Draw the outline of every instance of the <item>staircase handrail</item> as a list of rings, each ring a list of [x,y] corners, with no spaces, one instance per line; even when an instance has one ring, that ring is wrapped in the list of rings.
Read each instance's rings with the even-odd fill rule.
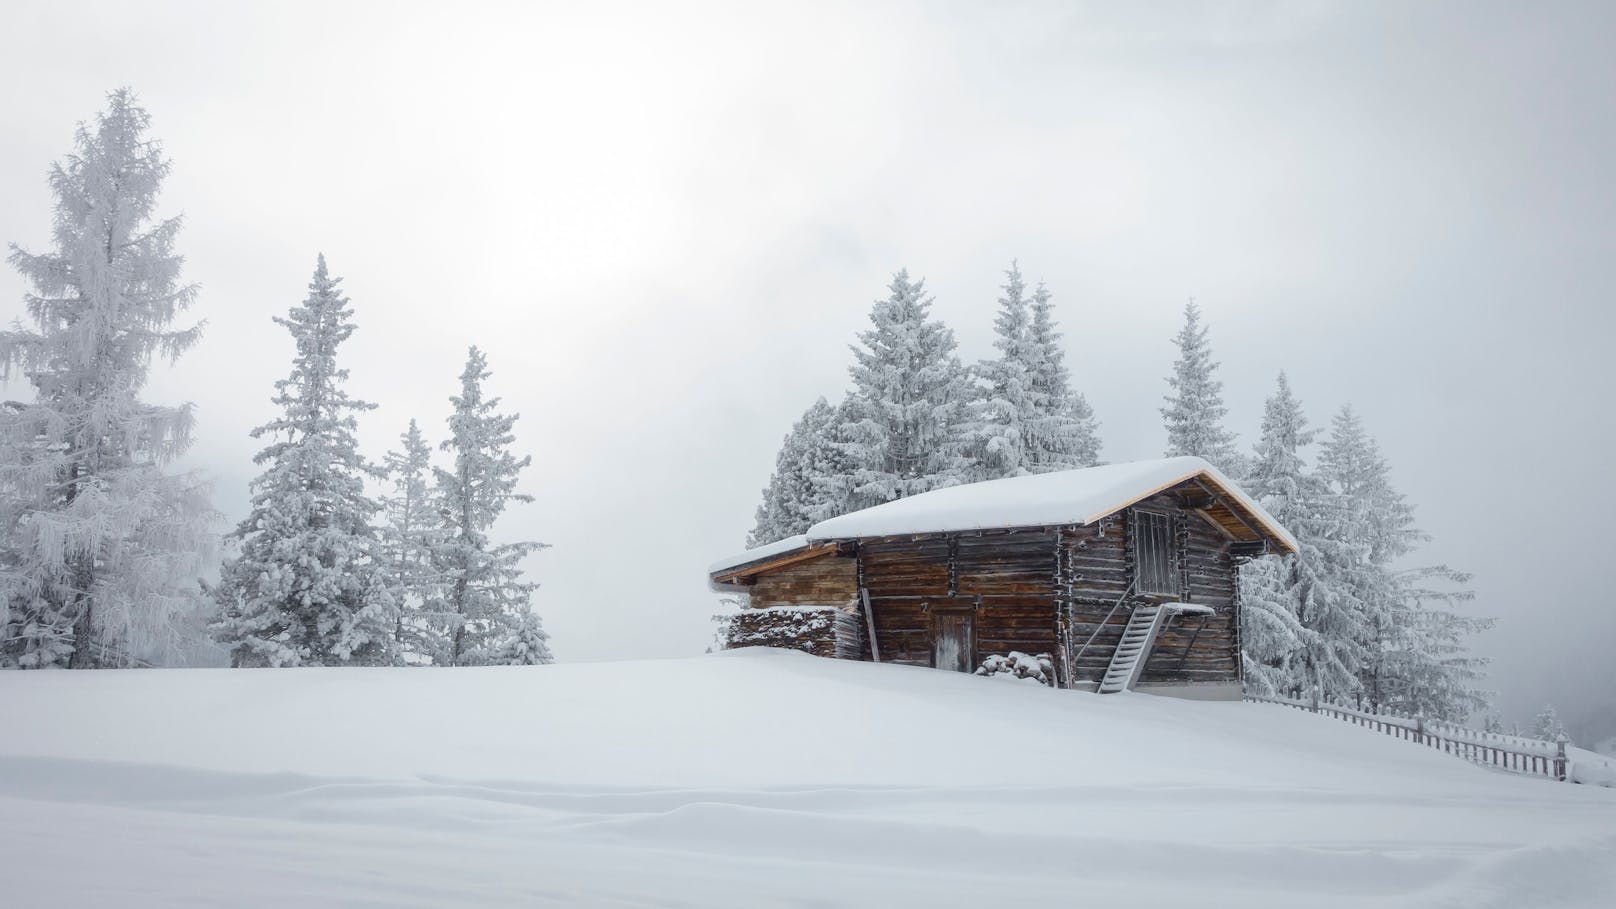
[[[1133,592],[1137,579],[1132,579],[1105,618],[1097,626],[1086,642],[1079,649],[1071,660],[1074,670],[1077,663],[1097,636],[1100,630],[1107,626],[1116,613],[1122,606],[1129,595]],[[1068,600],[1068,610],[1072,606]]]

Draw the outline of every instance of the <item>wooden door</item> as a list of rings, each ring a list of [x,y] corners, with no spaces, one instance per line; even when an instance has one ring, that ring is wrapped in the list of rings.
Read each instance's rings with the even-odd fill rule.
[[[932,664],[934,668],[970,673],[974,668],[974,616],[972,612],[962,611],[935,611],[932,616],[933,622]]]

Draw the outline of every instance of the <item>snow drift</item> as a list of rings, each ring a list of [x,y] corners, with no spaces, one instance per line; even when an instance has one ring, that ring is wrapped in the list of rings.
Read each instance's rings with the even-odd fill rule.
[[[798,654],[755,650],[684,660],[471,669],[170,670],[3,674],[0,691],[0,889],[14,905],[590,905],[982,905],[1015,894],[1048,906],[1113,899],[1121,906],[1207,901],[1228,905],[1607,905],[1616,888],[1616,791],[1496,774],[1424,748],[1308,714],[1257,704],[1190,702],[1132,694],[1105,698],[906,667],[822,660]]]

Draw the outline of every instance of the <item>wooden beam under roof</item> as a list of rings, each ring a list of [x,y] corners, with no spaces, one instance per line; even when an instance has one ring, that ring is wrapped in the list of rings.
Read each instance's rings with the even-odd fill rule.
[[[810,544],[803,548],[774,556],[749,564],[729,569],[722,573],[714,575],[712,579],[715,583],[726,584],[745,584],[750,577],[769,571],[834,554],[837,550],[837,542],[831,541],[826,543]]]

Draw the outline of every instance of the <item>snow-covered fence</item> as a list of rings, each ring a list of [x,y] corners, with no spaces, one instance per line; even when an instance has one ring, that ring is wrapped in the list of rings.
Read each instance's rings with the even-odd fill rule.
[[[1325,715],[1436,749],[1482,765],[1517,773],[1546,776],[1559,781],[1592,782],[1608,785],[1594,768],[1579,774],[1567,757],[1567,741],[1563,735],[1554,743],[1532,738],[1479,731],[1448,722],[1375,713],[1344,704],[1247,695],[1247,701],[1277,704]],[[1616,772],[1612,773],[1612,782],[1616,784]]]

